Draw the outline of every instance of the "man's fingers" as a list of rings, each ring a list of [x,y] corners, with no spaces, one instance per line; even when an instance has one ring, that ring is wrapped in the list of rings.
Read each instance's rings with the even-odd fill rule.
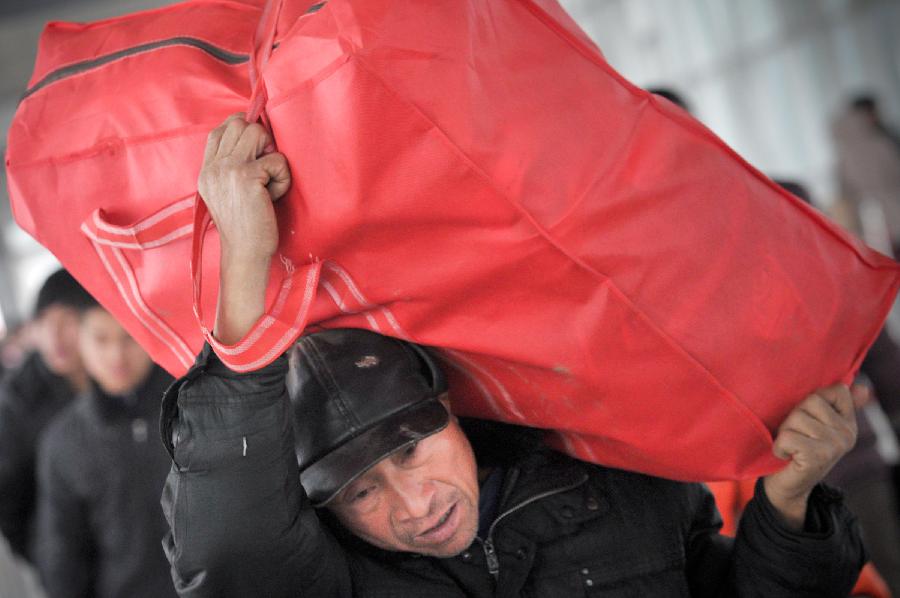
[[[825,471],[829,470],[838,459],[849,450],[847,444],[834,443],[809,437],[794,430],[781,430],[773,443],[773,453],[780,459],[791,459],[795,465],[801,468],[810,468]]]
[[[232,156],[247,160],[253,160],[262,154],[264,149],[271,143],[271,139],[264,127],[257,123],[253,123],[246,126],[243,130],[231,153]]]
[[[827,425],[801,408],[797,408],[783,421],[773,444],[773,450],[779,458],[795,457],[799,452],[804,462],[820,464],[827,467],[851,449],[856,439],[855,421],[851,422],[840,421],[837,426]]]
[[[217,154],[219,145],[224,131],[224,126],[219,126],[211,131],[208,136],[204,154],[203,162],[204,166],[209,164]]]
[[[237,113],[231,115],[220,125],[211,131],[207,138],[207,142],[204,153],[204,165],[209,164],[218,153],[222,138],[228,125],[232,120],[237,119],[243,120],[245,113]]]
[[[773,451],[776,457],[785,460],[789,459],[794,455],[809,449],[811,443],[816,442],[807,436],[791,429],[784,429],[779,432],[773,444]]]
[[[849,388],[845,385],[838,384],[818,390],[815,394],[823,398],[842,416],[849,419],[855,417],[855,406]]]
[[[836,431],[828,425],[824,424],[820,421],[801,408],[798,408],[791,412],[781,425],[779,429],[779,435],[784,431],[789,430],[800,434],[809,438],[820,440],[828,440],[832,438]]]
[[[291,180],[291,176],[287,161],[283,154],[275,152],[266,155],[258,159],[257,162],[263,169],[268,177],[267,188],[273,201],[276,201],[286,193],[290,186]]]
[[[244,131],[249,125],[237,114],[229,117],[223,125],[224,131],[221,137],[215,157],[220,158],[226,157],[232,154],[239,139]]]
[[[840,430],[849,428],[849,421],[844,417],[824,398],[818,394],[811,394],[804,402],[800,404],[798,408],[813,417],[824,425]]]
[[[861,408],[867,404],[871,399],[871,391],[866,385],[856,384],[851,387],[851,394],[854,404],[857,409]]]

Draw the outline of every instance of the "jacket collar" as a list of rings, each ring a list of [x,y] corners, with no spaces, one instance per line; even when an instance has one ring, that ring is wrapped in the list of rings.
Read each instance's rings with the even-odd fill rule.
[[[581,462],[546,448],[543,441],[544,431],[537,429],[478,419],[460,418],[460,424],[472,445],[479,467],[501,466],[507,470],[500,496],[499,513],[503,512],[523,502],[583,483],[587,478],[585,466]]]
[[[501,495],[499,512],[502,514],[521,505],[578,487],[586,482],[589,477],[585,467],[581,462],[549,450],[541,448],[528,455],[507,471]]]
[[[133,391],[123,395],[111,395],[105,392],[95,381],[91,380],[89,389],[86,394],[86,399],[93,414],[100,420],[107,423],[139,417],[155,417],[159,410],[159,404],[166,386],[171,379],[166,372],[154,364],[145,378]]]

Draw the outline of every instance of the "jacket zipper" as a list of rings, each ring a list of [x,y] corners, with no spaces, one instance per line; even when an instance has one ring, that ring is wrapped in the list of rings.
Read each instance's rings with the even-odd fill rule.
[[[499,579],[500,564],[492,538],[493,533],[497,525],[502,519],[532,503],[551,496],[572,490],[580,486],[586,482],[589,476],[585,473],[582,478],[578,481],[569,485],[544,492],[531,497],[500,514],[494,521],[489,528],[487,536],[484,540],[477,538],[482,544],[489,572],[495,580]]]
[[[95,69],[120,59],[142,53],[173,46],[185,46],[197,48],[205,52],[214,58],[228,65],[238,65],[249,61],[249,55],[235,53],[214,45],[204,40],[188,36],[178,36],[170,38],[142,44],[94,58],[71,64],[52,71],[31,87],[26,90],[20,100],[22,101],[48,85],[78,74]],[[310,14],[319,11],[327,2],[320,2],[310,7],[306,14]]]
[[[482,542],[489,573],[493,576],[495,580],[499,578],[499,560],[496,554],[495,548],[490,537]]]

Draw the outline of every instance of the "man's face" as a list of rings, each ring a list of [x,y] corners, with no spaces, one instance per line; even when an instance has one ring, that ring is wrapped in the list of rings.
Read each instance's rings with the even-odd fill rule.
[[[73,308],[57,304],[53,304],[44,309],[34,323],[34,338],[37,349],[45,363],[52,372],[61,376],[67,376],[79,372],[82,366],[78,346],[79,313]]]
[[[113,317],[105,309],[97,307],[88,310],[82,315],[79,338],[79,344],[85,369],[90,377],[94,379],[105,392],[114,395],[121,395],[134,390],[147,376],[152,366],[152,361],[148,355]]]
[[[327,505],[345,527],[359,537],[378,547],[393,551],[404,551],[438,557],[449,557],[460,553],[472,543],[478,528],[478,495],[477,469],[471,446],[454,417],[445,429],[420,441],[416,445],[400,451],[384,459],[351,484]]]

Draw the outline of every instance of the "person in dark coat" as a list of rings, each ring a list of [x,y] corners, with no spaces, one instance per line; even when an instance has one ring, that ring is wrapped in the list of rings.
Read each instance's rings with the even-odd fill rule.
[[[288,358],[283,356],[256,372],[233,373],[206,346],[191,370],[168,390],[164,399],[160,432],[174,462],[161,500],[171,529],[164,542],[178,592],[182,597],[409,596],[449,597],[580,596],[847,596],[866,557],[856,524],[837,493],[818,482],[855,441],[854,399],[863,399],[862,392],[838,385],[816,391],[788,416],[775,439],[775,454],[788,461],[784,469],[760,480],[734,542],[717,534],[721,521],[704,485],[675,482],[586,463],[486,427],[466,431],[451,411],[442,372],[423,347],[362,330],[331,330],[303,337],[292,355],[293,407],[287,393]],[[213,336],[226,347],[238,343],[263,315],[269,266],[277,246],[277,224],[271,202],[284,194],[291,179],[283,155],[261,154],[270,141],[261,127],[233,117],[210,135],[199,187],[222,239],[218,311]]]
[[[852,101],[845,112],[835,120],[833,128],[836,156],[836,171],[842,198],[852,209],[853,224],[868,242],[884,253],[897,257],[900,250],[900,143],[897,136],[885,125],[880,116],[877,103],[873,96],[863,95]],[[880,218],[883,224],[877,227],[863,215],[873,208],[881,212]]]
[[[162,395],[172,380],[105,309],[95,302],[81,313],[79,344],[86,372],[90,375],[90,387],[56,417],[42,435],[38,453],[38,489],[36,561],[48,598],[162,598],[175,595],[160,541],[167,527],[157,499],[170,464],[167,454],[155,437]]]
[[[37,350],[29,355],[18,369],[7,374],[0,385],[0,530],[16,554],[25,559],[33,560],[32,539],[35,500],[35,457],[39,435],[54,416],[74,399],[75,395],[87,387],[87,378],[82,365],[77,344],[79,310],[94,300],[66,270],[58,270],[47,279],[38,293],[32,325]]]

